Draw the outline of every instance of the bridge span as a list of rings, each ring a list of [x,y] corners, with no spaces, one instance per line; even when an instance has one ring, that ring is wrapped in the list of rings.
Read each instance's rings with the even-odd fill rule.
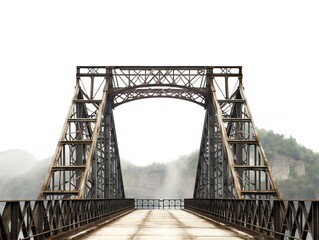
[[[215,229],[215,225],[186,212],[172,209],[181,208],[252,234],[261,239],[286,239],[319,240],[319,201],[284,201],[272,173],[255,125],[244,90],[241,66],[77,66],[75,92],[49,169],[36,201],[0,201],[0,240],[33,239],[65,239],[101,225],[107,221],[118,220],[92,234],[89,239],[105,239],[108,233],[115,240],[117,233],[127,235],[128,239],[166,238],[173,239],[212,239],[235,238],[233,233]],[[133,101],[148,98],[172,98],[188,101],[203,107],[206,111],[199,151],[197,168],[192,199],[178,200],[164,200],[150,199],[138,200],[130,199],[125,195],[121,164],[113,111],[117,106]],[[134,223],[127,222],[130,218],[134,218]]]
[[[67,239],[71,236],[77,236],[74,240],[79,238],[79,233],[85,233],[86,237],[89,231],[96,230],[107,222],[112,222],[105,228],[91,235],[96,237],[100,234],[108,234],[114,236],[127,230],[126,234],[133,234],[133,239],[143,235],[150,236],[150,228],[154,228],[153,235],[169,236],[181,234],[181,240],[184,236],[209,238],[222,232],[226,235],[234,236],[231,232],[217,231],[216,226],[185,211],[190,211],[210,220],[239,231],[247,233],[257,239],[292,239],[319,240],[319,201],[248,200],[234,199],[185,199],[184,201],[175,199],[171,200],[167,199],[163,200],[153,199],[138,200],[130,199],[66,199],[62,200],[7,201],[0,203],[0,240],[32,239],[36,240],[47,239]],[[127,222],[131,217],[135,220],[134,224]],[[125,221],[127,226],[121,225]],[[115,218],[119,220],[112,223]]]

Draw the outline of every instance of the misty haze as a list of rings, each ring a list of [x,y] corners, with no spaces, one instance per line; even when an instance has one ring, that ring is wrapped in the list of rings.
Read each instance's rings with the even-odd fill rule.
[[[319,155],[301,145],[300,146],[294,138],[285,138],[283,135],[262,129],[258,130],[267,156],[281,192],[285,199],[318,199],[319,171]],[[121,160],[126,197],[131,198],[191,198],[193,194],[198,156],[198,152],[196,151],[186,155],[182,156],[174,161],[166,163],[155,163],[145,166],[137,166],[123,159]],[[19,150],[12,150],[10,151],[0,152],[0,200],[21,199],[36,199],[45,178],[51,158],[40,161],[27,152]]]

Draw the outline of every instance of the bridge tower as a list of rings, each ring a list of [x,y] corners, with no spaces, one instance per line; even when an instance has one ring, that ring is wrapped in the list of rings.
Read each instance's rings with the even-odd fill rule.
[[[84,68],[77,67],[77,80],[73,99],[63,127],[62,133],[47,175],[38,198],[56,199],[75,198],[84,199],[93,198],[125,198],[124,187],[122,177],[119,153],[113,114],[111,93],[113,85],[112,72],[111,68],[103,68],[104,73],[100,74],[96,68],[88,67],[86,74],[80,71]]]
[[[193,198],[199,198],[252,199],[281,199],[281,195],[276,185],[275,180],[271,171],[254,123],[252,116],[244,91],[242,80],[242,67],[211,67],[206,69],[206,112],[199,154],[197,173]]]
[[[280,195],[261,144],[244,92],[242,81],[242,68],[230,66],[125,66],[79,66],[77,70],[77,80],[74,96],[49,170],[39,195],[38,199],[93,198],[125,198],[120,159],[113,114],[113,109],[120,105],[130,101],[147,98],[173,98],[185,100],[198,104],[206,109],[202,138],[200,146],[197,171],[193,198],[263,199],[282,199]]]

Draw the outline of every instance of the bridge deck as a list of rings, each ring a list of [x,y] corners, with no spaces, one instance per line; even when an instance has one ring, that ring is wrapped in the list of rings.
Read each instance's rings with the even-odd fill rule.
[[[213,239],[230,240],[243,239],[235,233],[225,229],[223,229],[213,223],[199,217],[188,212],[180,210],[136,210],[110,223],[87,236],[81,239],[97,240],[104,239],[120,240],[129,239],[162,239],[160,240],[168,239],[172,240],[181,239]]]

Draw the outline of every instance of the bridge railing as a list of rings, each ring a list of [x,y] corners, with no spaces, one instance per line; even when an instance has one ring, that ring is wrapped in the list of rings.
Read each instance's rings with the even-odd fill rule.
[[[185,209],[191,210],[197,212],[210,218],[215,219],[221,222],[250,230],[253,232],[258,233],[270,238],[279,239],[296,239],[315,240],[319,239],[319,201],[291,201],[269,200],[238,200],[216,199],[185,199]]]
[[[134,208],[134,199],[96,199],[92,200],[45,200],[23,201],[0,201],[0,240],[33,239],[41,239],[48,238],[67,231],[73,230],[96,221],[110,219],[124,212]]]
[[[182,199],[136,199],[135,202],[135,208],[138,209],[183,209],[184,207],[184,200]]]

